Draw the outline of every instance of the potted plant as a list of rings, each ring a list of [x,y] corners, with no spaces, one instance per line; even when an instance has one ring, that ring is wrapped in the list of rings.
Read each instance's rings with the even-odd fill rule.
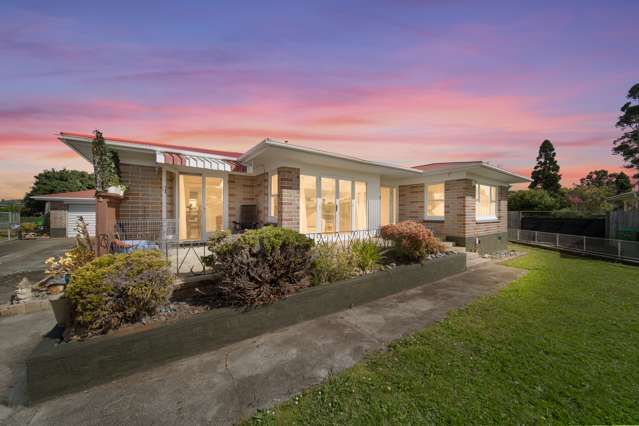
[[[101,192],[106,192],[123,196],[127,188],[121,183],[120,176],[119,158],[117,152],[107,147],[101,131],[94,130],[95,137],[92,144],[92,150],[93,162],[96,185],[96,191]]]

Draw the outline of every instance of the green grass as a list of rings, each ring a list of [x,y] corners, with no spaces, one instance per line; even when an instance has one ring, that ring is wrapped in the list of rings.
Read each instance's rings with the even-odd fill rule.
[[[639,268],[591,259],[565,257],[554,251],[518,247],[529,252],[527,256],[509,261],[508,265],[529,270],[528,274],[517,280],[494,296],[482,298],[465,308],[451,313],[447,319],[392,345],[387,352],[377,354],[273,410],[259,412],[248,424],[312,424],[341,425],[455,423],[489,424],[494,423],[516,424],[563,423],[580,424],[639,423]]]

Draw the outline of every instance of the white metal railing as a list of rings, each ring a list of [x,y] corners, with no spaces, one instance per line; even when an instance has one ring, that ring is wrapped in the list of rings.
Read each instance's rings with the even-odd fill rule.
[[[358,230],[342,232],[309,233],[305,234],[308,238],[312,239],[317,243],[331,243],[340,245],[345,248],[350,246],[355,241],[369,240],[374,241],[379,245],[385,246],[389,244],[389,242],[381,238],[379,229],[368,229],[366,230]]]
[[[13,238],[17,238],[19,234],[19,226],[21,222],[20,217],[20,212],[0,212],[0,239],[6,239],[10,240]]]
[[[639,242],[615,239],[609,239],[565,234],[551,233],[538,231],[515,229],[508,229],[509,241],[516,242],[520,242],[547,247],[552,247],[564,250],[594,255],[609,258],[639,262]]]

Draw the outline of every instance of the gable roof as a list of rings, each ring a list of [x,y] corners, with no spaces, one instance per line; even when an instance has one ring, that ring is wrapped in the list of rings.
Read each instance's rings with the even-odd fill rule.
[[[509,179],[513,183],[522,183],[531,181],[526,177],[509,171],[496,166],[485,161],[477,160],[473,161],[447,162],[432,163],[412,167],[421,171],[426,175],[431,174],[445,173],[458,171],[477,170],[483,170],[497,173]]]
[[[31,198],[38,200],[49,201],[55,201],[78,200],[95,200],[95,190],[84,190],[82,191],[68,192],[49,194],[44,195],[32,196]]]
[[[194,152],[222,156],[238,159],[243,153],[233,151],[215,150],[197,147],[186,147],[177,145],[158,143],[159,142],[142,141],[130,139],[114,137],[105,137],[105,141],[114,142],[120,142],[129,145],[142,147],[159,148],[169,151],[188,152]],[[93,140],[94,135],[74,132],[59,132],[59,138],[72,137]]]

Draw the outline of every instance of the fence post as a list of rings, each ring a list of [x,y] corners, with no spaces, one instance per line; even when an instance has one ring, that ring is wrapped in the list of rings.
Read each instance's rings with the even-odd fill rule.
[[[534,231],[534,242],[537,243],[538,241],[538,231]]]
[[[583,251],[586,251],[586,237],[584,234],[583,239]]]
[[[557,232],[556,237],[556,246],[558,249],[559,245],[559,235]]]
[[[520,229],[517,229],[517,241],[520,241]]]
[[[621,242],[619,239],[617,242],[618,253],[618,257],[621,258]]]

